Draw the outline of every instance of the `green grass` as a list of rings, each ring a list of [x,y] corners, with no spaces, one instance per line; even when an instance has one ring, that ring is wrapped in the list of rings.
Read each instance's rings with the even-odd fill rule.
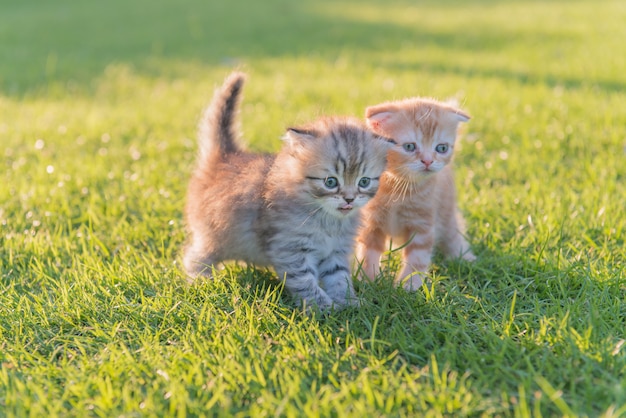
[[[482,1],[284,0],[84,2],[0,1],[0,416],[186,416],[210,415],[297,416],[626,416],[626,219],[626,4],[621,1]],[[460,205],[467,219],[468,234],[479,260],[473,264],[436,261],[430,288],[411,295],[384,282],[356,286],[365,306],[321,318],[296,312],[271,273],[228,266],[215,281],[187,287],[178,260],[184,237],[182,214],[188,178],[195,159],[195,125],[216,84],[235,66],[250,73],[242,110],[243,128],[253,150],[278,150],[283,128],[326,114],[362,115],[366,105],[413,95],[459,98],[472,117],[456,159]]]

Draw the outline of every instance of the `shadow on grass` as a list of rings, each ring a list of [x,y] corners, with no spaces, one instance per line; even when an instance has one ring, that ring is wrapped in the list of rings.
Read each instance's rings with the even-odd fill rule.
[[[626,91],[626,84],[616,80],[608,80],[589,78],[581,78],[562,76],[561,77],[549,74],[540,74],[530,71],[523,71],[477,65],[471,67],[454,65],[449,63],[425,62],[407,62],[403,63],[393,63],[385,66],[393,71],[409,71],[416,68],[429,73],[442,75],[447,74],[459,75],[469,79],[473,78],[488,79],[496,79],[506,81],[511,81],[523,85],[535,85],[542,84],[551,88],[559,87],[569,89],[591,88],[608,92],[618,93]]]
[[[371,66],[381,65],[376,53],[401,48],[421,50],[432,46],[450,51],[451,61],[456,51],[490,52],[494,53],[521,44],[538,44],[568,39],[572,34],[536,30],[522,33],[508,30],[506,26],[492,27],[485,23],[473,25],[471,32],[458,28],[431,28],[416,24],[397,24],[380,19],[360,19],[351,12],[365,6],[379,8],[382,16],[386,6],[439,8],[452,10],[460,5],[457,1],[427,2],[418,6],[408,2],[381,3],[373,1],[359,2],[351,0],[345,2],[272,0],[265,1],[235,0],[231,2],[190,0],[173,3],[142,0],[128,3],[118,0],[103,3],[63,1],[51,3],[40,0],[3,4],[0,35],[0,88],[4,94],[19,96],[40,90],[51,84],[60,84],[68,88],[86,88],[111,64],[127,64],[139,71],[154,76],[172,76],[189,64],[208,66],[232,65],[240,60],[279,57],[321,57],[332,62],[343,53],[354,54]],[[471,76],[507,78],[527,82],[541,81],[556,85],[578,86],[585,80],[536,80],[530,75],[497,69],[490,70],[442,64],[429,64],[427,60],[419,58],[413,62],[390,64],[393,69],[425,69],[434,73],[450,72]],[[613,90],[625,88],[620,83],[599,83],[600,87]],[[488,5],[494,1],[484,0],[477,3]]]

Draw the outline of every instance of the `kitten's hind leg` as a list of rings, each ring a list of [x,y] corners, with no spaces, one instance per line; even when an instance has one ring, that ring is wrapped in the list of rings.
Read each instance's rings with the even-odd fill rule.
[[[438,245],[447,259],[461,258],[471,262],[477,259],[471,250],[469,244],[464,237],[459,231],[453,231],[451,237],[445,237],[446,239]]]
[[[438,247],[446,258],[450,259],[457,258],[461,258],[467,261],[475,261],[476,257],[472,252],[469,244],[463,235],[464,227],[464,220],[460,212],[450,214],[447,218],[443,216],[437,228],[438,242]]]
[[[475,261],[477,258],[473,253],[470,248],[469,244],[461,234],[459,233],[458,237],[458,241],[456,253],[456,257],[460,257],[465,260],[471,262]]]
[[[188,277],[187,282],[192,283],[199,277],[212,278],[213,274],[212,273],[213,265],[221,260],[215,259],[210,252],[195,243],[190,245],[185,249],[183,257],[183,265]]]

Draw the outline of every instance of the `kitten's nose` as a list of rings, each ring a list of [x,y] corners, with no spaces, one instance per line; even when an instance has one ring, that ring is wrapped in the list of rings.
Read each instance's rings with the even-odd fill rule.
[[[351,203],[356,199],[352,198],[344,197],[344,200],[349,204]]]
[[[433,160],[431,159],[422,159],[421,161],[427,168],[432,164]]]

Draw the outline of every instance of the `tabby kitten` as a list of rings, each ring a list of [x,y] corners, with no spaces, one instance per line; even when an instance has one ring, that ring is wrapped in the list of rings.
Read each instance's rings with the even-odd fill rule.
[[[186,209],[189,240],[184,253],[184,266],[190,276],[211,276],[211,266],[226,260],[240,260],[256,265],[273,266],[279,277],[284,278],[286,288],[299,303],[309,307],[316,304],[322,310],[356,303],[349,267],[359,220],[359,211],[377,192],[380,176],[384,170],[389,141],[373,133],[359,119],[339,118],[324,118],[306,126],[288,129],[282,150],[277,155],[259,155],[244,151],[237,141],[238,133],[234,123],[244,78],[243,73],[232,73],[216,93],[201,122],[199,130],[200,155],[197,167],[190,181]]]
[[[455,106],[429,99],[413,98],[366,108],[367,123],[374,132],[394,139],[397,143],[388,153],[388,165],[381,179],[378,193],[364,210],[364,225],[359,232],[357,248],[357,259],[361,265],[361,275],[373,279],[380,273],[380,255],[386,250],[390,239],[395,246],[402,246],[402,269],[396,281],[408,290],[416,290],[421,286],[430,264],[433,250],[436,246],[446,257],[459,257],[471,261],[476,259],[463,235],[463,218],[457,213],[455,188],[451,162],[459,123],[468,121],[470,117]]]

